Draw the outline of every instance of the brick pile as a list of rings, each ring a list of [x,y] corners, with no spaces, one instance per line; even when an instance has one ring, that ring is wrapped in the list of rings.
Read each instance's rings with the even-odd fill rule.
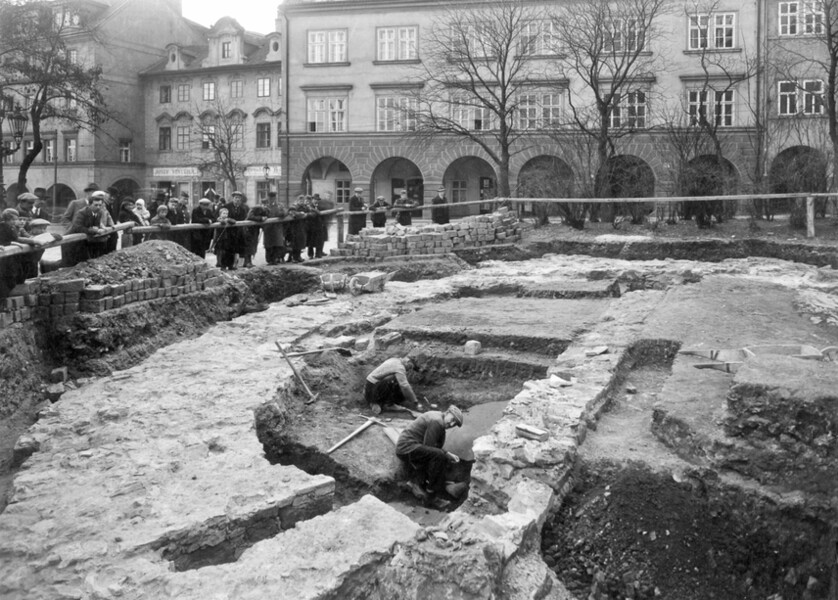
[[[51,321],[78,313],[98,313],[122,307],[128,304],[161,298],[183,295],[214,287],[223,283],[220,269],[209,267],[206,263],[198,262],[173,266],[162,270],[160,276],[133,279],[117,284],[91,284],[84,279],[52,280],[46,276],[27,280],[13,289],[9,297],[0,302],[0,329],[17,322],[38,321]]]
[[[356,235],[349,235],[341,248],[331,250],[331,256],[384,258],[393,256],[446,254],[462,249],[516,242],[520,240],[522,226],[516,215],[503,208],[493,214],[468,217],[445,225],[435,224],[403,227],[395,223],[389,224],[384,228],[365,228]]]

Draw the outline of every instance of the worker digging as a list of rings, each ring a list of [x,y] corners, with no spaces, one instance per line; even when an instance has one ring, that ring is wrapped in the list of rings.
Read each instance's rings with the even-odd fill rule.
[[[407,372],[416,366],[410,357],[406,356],[401,358],[394,357],[387,359],[367,375],[364,391],[364,397],[373,413],[380,414],[384,406],[401,404],[405,400],[415,407],[419,407],[419,403],[407,377]]]
[[[445,411],[430,411],[421,415],[409,424],[399,436],[396,447],[396,454],[406,469],[408,476],[407,487],[416,498],[424,502],[447,503],[446,499],[438,497],[443,491],[455,499],[459,499],[467,490],[467,482],[446,481],[446,472],[450,463],[460,463],[460,457],[443,449],[447,429],[463,426],[463,414],[459,408],[452,405]]]

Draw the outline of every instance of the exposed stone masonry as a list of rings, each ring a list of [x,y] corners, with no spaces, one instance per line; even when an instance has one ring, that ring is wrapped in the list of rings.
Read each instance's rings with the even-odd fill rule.
[[[357,235],[349,235],[341,248],[332,250],[332,256],[344,256],[380,258],[405,255],[418,255],[445,254],[461,249],[515,242],[520,240],[522,227],[515,215],[503,208],[495,213],[464,218],[456,222],[443,225],[434,224],[418,227],[389,224],[383,229],[379,228],[365,228]]]

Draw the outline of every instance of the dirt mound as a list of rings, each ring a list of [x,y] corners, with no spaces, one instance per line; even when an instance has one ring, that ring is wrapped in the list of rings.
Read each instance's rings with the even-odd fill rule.
[[[656,474],[637,464],[619,466],[599,464],[581,470],[577,486],[555,518],[545,526],[543,541],[544,558],[578,599],[637,599],[656,598],[686,600],[766,598],[778,593],[782,599],[826,598],[828,586],[826,524],[798,511],[780,507],[731,489],[719,488],[693,477],[677,483],[672,477]]]
[[[129,280],[161,276],[165,271],[176,265],[187,265],[193,263],[201,263],[205,261],[180,245],[169,241],[151,240],[141,244],[110,253],[94,260],[85,261],[71,268],[64,268],[49,274],[48,279],[56,281],[85,278],[90,284],[111,284],[122,283]]]

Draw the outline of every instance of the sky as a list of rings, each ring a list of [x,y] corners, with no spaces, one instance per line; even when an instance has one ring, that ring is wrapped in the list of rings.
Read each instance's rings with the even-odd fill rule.
[[[221,17],[228,16],[235,18],[246,30],[264,34],[274,31],[274,24],[279,0],[237,0],[232,2],[228,0],[182,0],[182,7],[184,17],[208,27],[212,25]]]

